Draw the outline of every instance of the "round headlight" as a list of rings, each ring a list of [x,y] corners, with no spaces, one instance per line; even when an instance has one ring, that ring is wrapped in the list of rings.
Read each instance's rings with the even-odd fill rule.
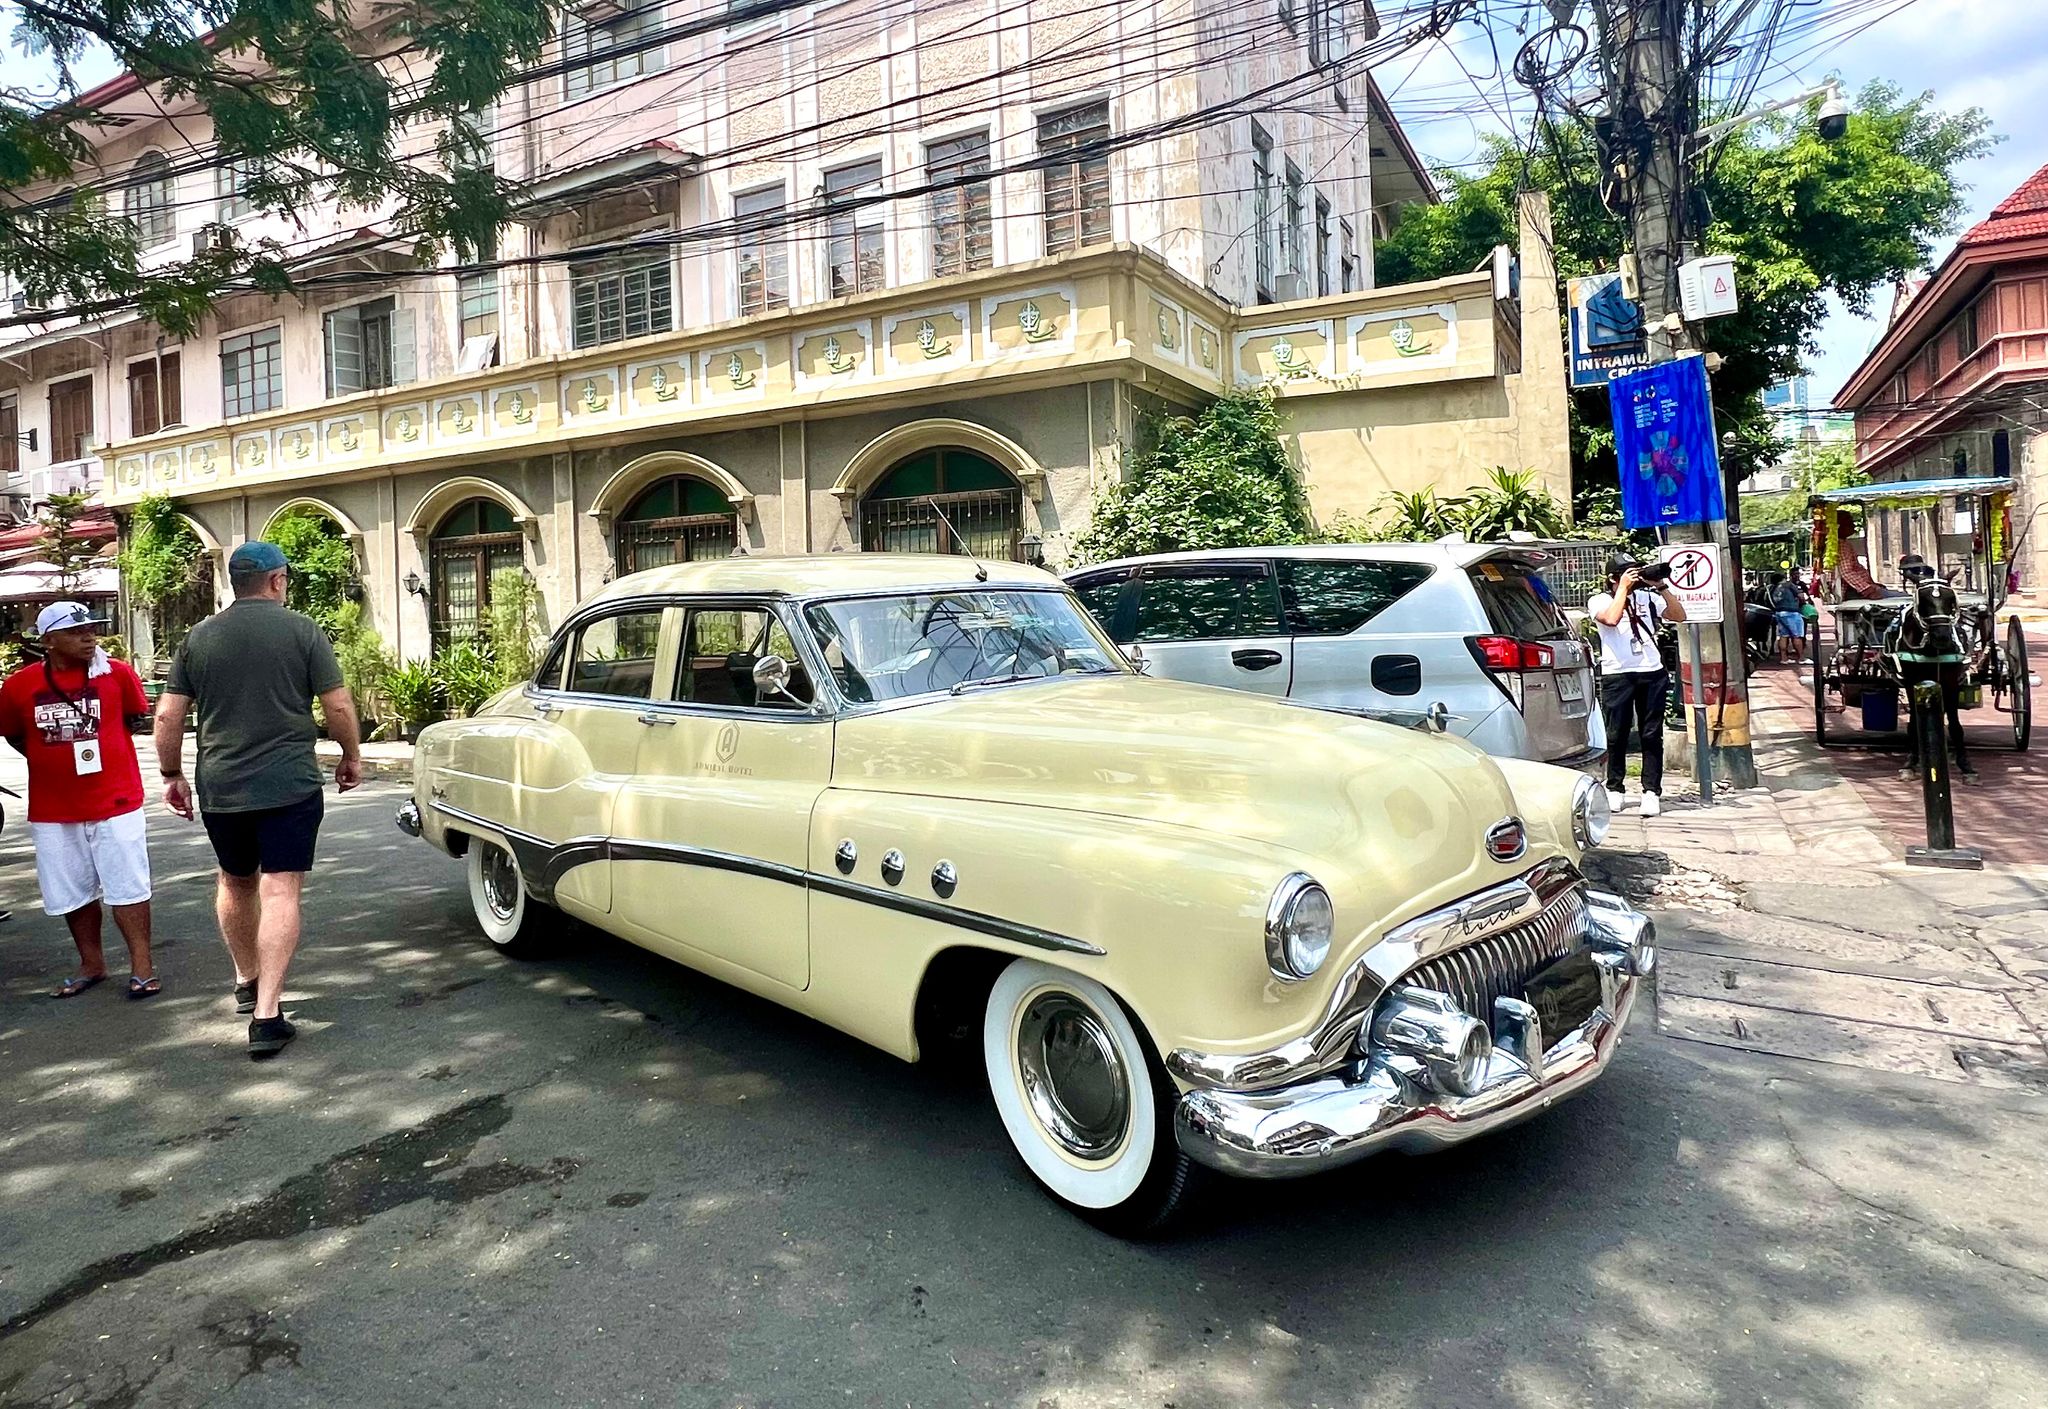
[[[1591,848],[1602,844],[1608,835],[1612,811],[1603,785],[1588,777],[1582,777],[1575,787],[1572,814],[1573,836],[1581,848]]]
[[[1275,892],[1268,909],[1265,933],[1269,967],[1278,978],[1291,981],[1309,978],[1319,969],[1329,954],[1334,932],[1334,912],[1328,893],[1308,875],[1296,871],[1285,878]]]

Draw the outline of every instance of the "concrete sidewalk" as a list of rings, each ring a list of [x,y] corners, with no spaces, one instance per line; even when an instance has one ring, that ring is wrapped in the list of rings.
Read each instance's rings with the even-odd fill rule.
[[[1610,847],[1589,869],[1655,911],[1663,944],[1656,1005],[1660,1032],[1688,1041],[2006,1090],[2048,1094],[2048,866],[1991,862],[1979,873],[1907,867],[1901,841],[1805,731],[1806,715],[1787,700],[1760,690],[1751,714],[1763,788],[1719,797],[1711,810],[1680,798],[1665,815],[1646,821],[1630,808],[1617,819]]]

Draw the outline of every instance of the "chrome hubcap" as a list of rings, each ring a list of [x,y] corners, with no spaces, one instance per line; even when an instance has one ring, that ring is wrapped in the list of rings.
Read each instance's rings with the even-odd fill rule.
[[[1068,994],[1046,993],[1033,998],[1025,1010],[1017,1033],[1017,1056],[1026,1095],[1040,1124],[1066,1151],[1082,1159],[1100,1159],[1112,1153],[1122,1141],[1129,1125],[1131,1102],[1129,1080],[1113,1039],[1096,1013]]]
[[[493,846],[487,848],[482,864],[482,882],[485,902],[494,917],[501,921],[509,921],[516,912],[519,896],[519,879],[513,859],[503,850]]]

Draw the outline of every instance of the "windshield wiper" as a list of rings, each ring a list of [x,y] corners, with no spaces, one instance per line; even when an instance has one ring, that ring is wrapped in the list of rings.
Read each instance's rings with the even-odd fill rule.
[[[950,687],[949,694],[957,695],[970,688],[1017,683],[1024,681],[1056,678],[1038,671],[1027,673],[1015,673],[962,680]]]

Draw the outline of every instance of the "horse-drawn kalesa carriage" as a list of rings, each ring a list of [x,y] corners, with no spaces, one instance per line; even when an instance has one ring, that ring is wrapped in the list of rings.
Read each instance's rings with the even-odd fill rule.
[[[1815,738],[1825,747],[1908,748],[1911,740],[1900,704],[1914,682],[1931,680],[1942,688],[1950,741],[1963,774],[1970,774],[1959,713],[1989,704],[2008,719],[2012,749],[2029,747],[2031,686],[2024,633],[2016,615],[1999,630],[1998,612],[2006,599],[2013,538],[2010,507],[2014,482],[2008,478],[1960,477],[1864,485],[1810,495],[1815,560],[1831,598],[1836,643],[1828,652],[1818,631],[1812,633]],[[1866,559],[1868,518],[1875,509],[1899,514],[1898,543],[1932,547],[1934,559],[1906,550],[1894,564],[1875,564]],[[1860,708],[1863,728],[1851,731],[1839,715]],[[1866,515],[1862,530],[1852,521],[1851,508]],[[1913,515],[1920,515],[1917,532],[1905,531]]]

